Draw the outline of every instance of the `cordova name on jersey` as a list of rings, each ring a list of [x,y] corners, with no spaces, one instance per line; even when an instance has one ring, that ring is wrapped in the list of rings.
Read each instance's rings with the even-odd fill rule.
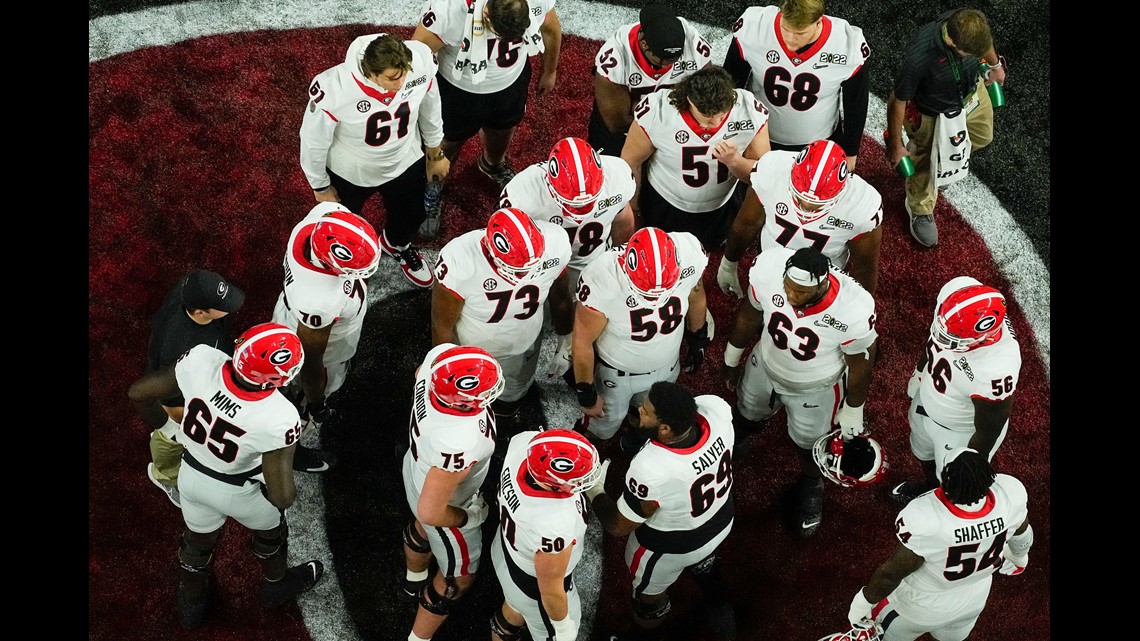
[[[414,392],[414,410],[417,423],[422,422],[427,416],[427,401],[426,397],[427,389],[427,380],[422,379],[417,380]]]
[[[998,517],[991,520],[955,529],[954,534],[956,544],[978,541],[990,538],[1007,529],[1003,518]]]

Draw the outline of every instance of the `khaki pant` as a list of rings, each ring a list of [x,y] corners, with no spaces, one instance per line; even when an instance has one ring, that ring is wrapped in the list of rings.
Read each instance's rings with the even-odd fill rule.
[[[180,425],[169,418],[167,422],[162,428],[154,430],[150,437],[150,448],[152,460],[155,466],[155,476],[158,481],[166,485],[176,486],[180,467],[182,453],[184,448],[174,440],[174,436],[178,433]]]
[[[911,159],[915,167],[915,173],[907,179],[905,185],[907,210],[916,215],[932,215],[938,196],[930,167],[930,159],[936,122],[936,118],[920,113],[913,103],[908,103],[904,128],[909,140],[907,147]],[[966,118],[972,153],[986,147],[993,140],[993,107],[983,80],[979,78],[976,90],[979,104]]]

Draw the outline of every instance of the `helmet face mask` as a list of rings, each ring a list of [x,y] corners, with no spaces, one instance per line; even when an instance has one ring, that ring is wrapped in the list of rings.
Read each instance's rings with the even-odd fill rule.
[[[545,179],[549,192],[559,204],[567,217],[579,221],[593,212],[604,181],[604,175],[597,152],[584,140],[571,137],[557,141],[550,154],[546,164]]]
[[[940,349],[957,352],[964,352],[981,345],[990,343],[1000,335],[1006,318],[1006,302],[1004,296],[994,288],[982,285],[970,285],[952,293],[938,306],[930,332],[931,339]]]
[[[639,229],[633,234],[619,260],[632,294],[648,306],[656,307],[664,303],[680,283],[680,266],[673,240],[666,232],[658,228],[648,227]]]
[[[286,386],[300,371],[304,361],[304,354],[300,340],[294,331],[283,325],[272,323],[263,323],[246,330],[235,342],[235,349],[232,360],[234,371],[241,380],[258,389],[267,390]]]
[[[817,140],[806,146],[799,152],[792,166],[789,183],[793,207],[802,223],[808,223],[823,217],[838,200],[845,189],[848,176],[848,168],[845,151],[833,142],[828,140]],[[811,211],[804,209],[805,205],[813,207]]]
[[[824,477],[836,484],[846,487],[864,486],[876,483],[884,478],[889,467],[884,450],[878,442],[868,436],[862,435],[844,439],[840,430],[834,430],[816,440],[813,446],[813,458]]]
[[[526,459],[529,473],[535,480],[548,486],[556,491],[569,493],[583,490],[592,486],[600,480],[601,472],[600,457],[594,446],[581,434],[572,430],[560,429],[541,431],[528,442]]]
[[[365,279],[375,273],[379,265],[380,253],[378,236],[372,225],[362,218],[346,210],[335,210],[324,215],[314,226],[311,236],[312,253],[324,264],[346,278]]]
[[[472,412],[487,409],[505,389],[505,380],[500,366],[490,354],[481,348],[473,346],[455,346],[443,351],[431,364],[430,391],[435,398],[446,406],[466,412]]]
[[[489,219],[483,241],[486,250],[498,275],[513,285],[517,285],[531,275],[539,265],[545,250],[545,241],[541,232],[524,212],[516,208],[503,208],[493,213]]]

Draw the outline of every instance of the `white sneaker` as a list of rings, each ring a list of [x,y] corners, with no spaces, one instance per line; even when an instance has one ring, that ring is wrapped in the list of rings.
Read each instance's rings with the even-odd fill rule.
[[[157,479],[155,466],[153,462],[148,464],[147,475],[151,482],[164,492],[168,498],[176,507],[180,507],[180,495],[177,486],[171,486],[163,483]]]

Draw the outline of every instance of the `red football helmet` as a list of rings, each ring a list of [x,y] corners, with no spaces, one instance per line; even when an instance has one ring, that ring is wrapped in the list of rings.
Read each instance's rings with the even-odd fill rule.
[[[504,208],[496,211],[489,217],[484,242],[487,250],[493,261],[498,274],[512,284],[517,284],[523,280],[539,265],[545,250],[545,243],[543,235],[526,213],[516,208]]]
[[[315,225],[311,237],[312,253],[323,263],[343,276],[362,279],[371,276],[377,269],[380,259],[379,238],[372,225],[361,217],[345,209],[336,209],[325,214]]]
[[[853,626],[846,632],[830,634],[817,641],[880,641],[883,636],[883,632],[876,622],[872,622],[871,627]]]
[[[680,280],[680,266],[673,240],[665,230],[653,227],[645,227],[634,232],[627,244],[624,252],[619,259],[622,269],[628,278],[631,290],[638,297],[651,305],[663,302],[676,287]]]
[[[953,291],[937,308],[931,328],[931,338],[941,349],[962,352],[996,341],[1000,336],[1006,317],[1006,302],[1004,296],[995,288],[979,284],[972,284]]]
[[[544,430],[530,439],[527,448],[527,465],[532,478],[562,492],[580,491],[590,487],[600,480],[601,462],[596,448],[580,433],[566,429]]]
[[[832,204],[836,202],[844,190],[848,176],[848,168],[846,154],[840,146],[830,140],[817,140],[804,147],[795,159],[790,176],[790,184],[793,197],[794,208],[802,223],[808,223],[825,215]],[[805,205],[815,208],[811,210],[804,210]]]
[[[283,325],[272,323],[263,323],[254,326],[247,330],[236,339],[232,363],[235,371],[242,380],[263,390],[271,389],[285,386],[299,373],[304,361],[304,355],[300,339],[294,331]]]
[[[879,443],[872,438],[862,435],[844,439],[840,430],[834,430],[816,440],[813,446],[813,457],[818,467],[825,477],[837,484],[846,487],[871,485],[883,479],[889,466],[884,450]]]
[[[595,203],[602,187],[604,176],[597,153],[586,141],[578,138],[568,137],[557,142],[550,153],[546,167],[546,182],[551,195],[559,202],[565,215],[576,220],[582,219],[593,212]]]
[[[505,381],[501,367],[493,357],[483,349],[475,346],[454,346],[445,350],[432,362],[430,380],[431,392],[436,399],[450,407],[470,412],[487,408],[501,394],[505,387]]]

